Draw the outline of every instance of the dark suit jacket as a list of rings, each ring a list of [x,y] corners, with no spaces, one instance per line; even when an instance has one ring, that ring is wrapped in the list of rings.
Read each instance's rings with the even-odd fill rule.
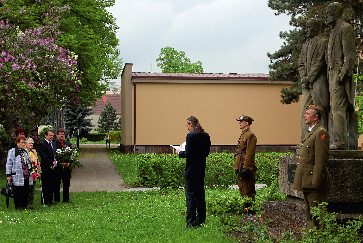
[[[54,154],[52,149],[49,143],[45,140],[44,140],[40,142],[38,147],[40,158],[41,156],[41,166],[42,172],[50,171],[53,166],[54,158]]]
[[[58,149],[61,149],[62,147],[61,143],[57,140],[52,143],[55,151]],[[71,149],[71,143],[65,140],[64,141],[66,147],[70,147]]]
[[[294,180],[293,189],[296,190],[305,192],[322,191],[329,191],[331,187],[329,176],[327,168],[329,157],[329,142],[330,140],[329,135],[325,128],[318,123],[317,123],[312,130],[307,134],[302,142],[301,149],[299,154],[298,163],[296,171]],[[322,188],[318,190],[313,188],[313,185],[319,186]]]
[[[186,158],[186,164],[184,178],[204,178],[205,174],[206,161],[206,157],[209,155],[211,142],[210,137],[208,133],[201,134],[194,130],[189,132],[186,138],[186,146],[185,151],[179,151],[179,158]]]

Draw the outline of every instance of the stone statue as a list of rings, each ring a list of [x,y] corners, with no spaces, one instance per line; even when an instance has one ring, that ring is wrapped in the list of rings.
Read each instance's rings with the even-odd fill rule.
[[[352,26],[342,19],[343,8],[340,3],[335,2],[328,5],[326,10],[327,16],[327,21],[332,27],[328,43],[327,52],[327,61],[329,85],[331,105],[332,115],[332,128],[333,142],[330,146],[331,150],[357,149],[358,141],[358,119],[354,108],[355,90],[353,78],[353,72],[355,56],[356,52],[355,45],[354,31]]]
[[[327,78],[327,70],[325,54],[328,40],[321,35],[322,27],[322,19],[314,18],[308,21],[306,26],[308,39],[303,46],[300,55],[298,68],[302,84],[303,91],[301,105],[301,140],[303,140],[308,130],[308,126],[305,122],[304,116],[307,105],[317,105],[323,108],[324,114],[322,114],[321,123],[328,130],[328,119],[330,98],[329,95],[329,86]]]

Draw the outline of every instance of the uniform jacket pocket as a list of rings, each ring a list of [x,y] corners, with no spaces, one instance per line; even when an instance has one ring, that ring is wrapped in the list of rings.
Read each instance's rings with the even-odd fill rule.
[[[302,189],[313,189],[313,183],[312,185],[313,175],[313,171],[311,170],[303,170],[302,177]]]

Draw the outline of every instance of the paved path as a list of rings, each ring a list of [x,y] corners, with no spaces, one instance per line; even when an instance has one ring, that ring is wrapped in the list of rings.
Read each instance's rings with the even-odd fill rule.
[[[127,190],[128,187],[121,177],[117,170],[108,156],[105,150],[105,145],[99,146],[101,145],[95,146],[91,145],[87,146],[82,146],[81,144],[82,151],[79,158],[81,163],[86,165],[82,168],[76,168],[72,171],[72,175],[70,187],[70,192],[91,191],[116,191]]]
[[[72,172],[72,175],[70,187],[70,192],[93,191],[108,191],[112,192],[119,191],[141,191],[157,189],[159,188],[129,188],[122,178],[114,165],[108,156],[105,149],[105,145],[101,145],[93,144],[85,145],[79,144],[82,151],[79,158],[81,163],[85,164],[84,168],[79,168],[75,167]],[[266,185],[257,184],[255,189],[258,189]],[[238,189],[238,185],[233,185],[235,186],[230,186],[231,188]],[[111,147],[117,148],[117,144],[111,144]]]

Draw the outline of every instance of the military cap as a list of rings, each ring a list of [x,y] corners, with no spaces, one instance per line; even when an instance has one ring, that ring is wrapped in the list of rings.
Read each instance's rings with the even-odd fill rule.
[[[235,120],[240,121],[246,120],[244,121],[250,122],[255,121],[250,117],[242,114],[238,119]]]
[[[306,110],[313,109],[319,110],[321,113],[322,114],[324,114],[324,110],[321,106],[315,105],[308,105],[307,107],[306,105]]]

